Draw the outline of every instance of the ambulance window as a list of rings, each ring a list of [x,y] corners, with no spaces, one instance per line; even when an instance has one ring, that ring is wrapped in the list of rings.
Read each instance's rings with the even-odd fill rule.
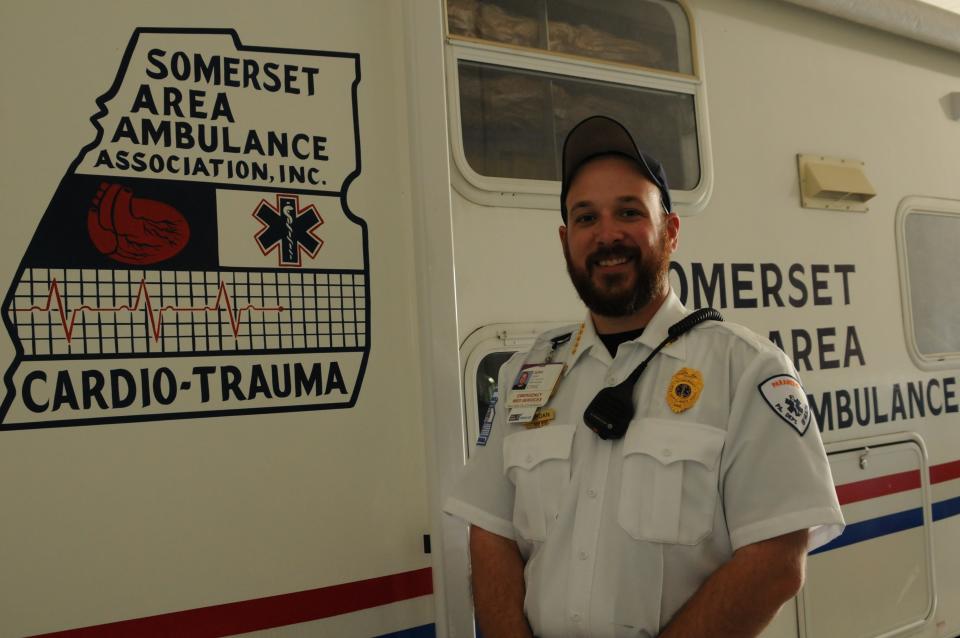
[[[960,358],[960,276],[960,252],[956,251],[960,243],[960,201],[909,198],[901,208],[899,227],[903,276],[901,280],[906,292],[905,297],[907,325],[910,331],[908,338],[922,367],[938,367]]]
[[[447,0],[451,137],[457,171],[453,184],[461,194],[481,204],[555,208],[558,191],[562,140],[573,125],[590,115],[603,114],[622,121],[643,148],[664,162],[675,202],[690,212],[700,209],[709,190],[710,166],[702,81],[699,71],[690,14],[680,0],[609,0],[601,4],[590,0]]]
[[[485,415],[497,388],[498,376],[500,368],[514,353],[512,350],[505,352],[496,352],[486,355],[481,361],[477,369],[476,378],[477,428],[481,427]]]
[[[510,45],[531,48],[693,75],[690,52],[689,25],[685,14],[672,2],[641,0],[608,0],[601,4],[593,0],[448,0],[447,4],[450,34]]]
[[[662,161],[673,189],[692,190],[701,181],[696,139],[696,121],[693,95],[572,78],[538,72],[518,70],[461,60],[459,67],[464,150],[470,167],[485,176],[539,180],[560,180],[560,153],[565,135],[577,122],[596,113],[606,114],[623,123],[647,150]]]

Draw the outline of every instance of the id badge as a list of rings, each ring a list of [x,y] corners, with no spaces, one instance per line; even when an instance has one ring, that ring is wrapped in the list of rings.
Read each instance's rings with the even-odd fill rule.
[[[532,420],[537,408],[546,404],[550,399],[563,371],[564,367],[563,363],[545,363],[525,366],[519,372],[508,394],[506,406],[509,410],[507,421],[511,423],[526,423]]]

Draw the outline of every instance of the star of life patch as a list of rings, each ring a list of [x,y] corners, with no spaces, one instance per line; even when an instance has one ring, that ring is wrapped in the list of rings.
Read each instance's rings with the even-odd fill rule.
[[[803,436],[807,430],[811,421],[811,413],[806,394],[799,380],[789,374],[781,374],[771,377],[760,384],[758,388],[763,398],[773,411],[787,423],[796,430],[799,435]]]

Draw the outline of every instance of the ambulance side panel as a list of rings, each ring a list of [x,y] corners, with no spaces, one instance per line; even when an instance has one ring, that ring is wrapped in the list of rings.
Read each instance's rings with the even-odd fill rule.
[[[709,137],[714,188],[702,212],[681,209],[680,245],[671,274],[672,285],[690,307],[713,305],[727,318],[769,336],[796,360],[806,390],[821,417],[824,440],[834,448],[835,475],[855,488],[838,484],[846,515],[861,540],[811,556],[808,594],[784,609],[767,636],[851,635],[850,618],[861,636],[895,632],[949,636],[960,634],[960,518],[956,504],[960,494],[960,423],[957,367],[923,370],[912,359],[905,336],[898,256],[897,213],[904,199],[913,195],[960,201],[958,127],[941,106],[943,97],[957,88],[960,55],[783,3],[742,0],[693,0],[689,3],[702,51],[706,89]],[[455,186],[452,190],[460,337],[462,345],[477,329],[516,323],[528,325],[581,320],[583,309],[567,279],[557,232],[561,219],[557,210],[481,206]],[[797,163],[798,153],[858,160],[877,192],[866,212],[802,209]],[[884,460],[859,468],[859,454],[874,441],[899,447]],[[831,590],[835,605],[827,605],[814,589],[852,572],[843,591]],[[874,595],[868,593],[870,578],[886,584]],[[891,487],[890,476],[907,477],[901,488]],[[910,387],[925,397],[910,407]],[[814,626],[806,623],[815,606],[820,615]],[[849,496],[861,484],[867,491]]]
[[[258,4],[172,1],[157,5],[132,5],[96,0],[84,4],[5,2],[0,10],[3,153],[0,180],[6,211],[0,259],[4,295],[17,279],[22,259],[63,177],[98,133],[90,119],[120,76],[144,74],[135,54],[124,68],[124,54],[135,35],[171,56],[189,38],[186,60],[224,46],[236,56],[272,60],[281,79],[288,59],[317,62],[312,95],[305,75],[297,71],[297,92],[216,85],[194,79],[149,79],[160,113],[136,113],[160,122],[164,87],[197,93],[202,114],[167,115],[170,121],[232,126],[235,144],[257,118],[257,133],[298,132],[293,123],[329,140],[320,167],[344,164],[351,175],[343,190],[266,183],[232,190],[216,179],[214,186],[242,203],[229,210],[220,201],[217,242],[193,233],[199,256],[222,263],[208,268],[214,283],[190,302],[146,284],[155,301],[152,319],[143,307],[127,312],[138,327],[162,316],[164,338],[193,319],[227,331],[229,324],[216,279],[225,278],[226,294],[240,311],[243,294],[229,277],[241,272],[290,278],[338,255],[351,259],[358,279],[324,279],[343,317],[354,326],[356,365],[347,373],[348,354],[310,349],[295,356],[250,354],[195,354],[194,365],[211,367],[210,384],[218,383],[224,365],[235,365],[242,377],[220,413],[203,413],[197,378],[166,408],[150,403],[150,421],[127,415],[110,423],[115,406],[99,409],[95,398],[82,426],[58,422],[52,406],[59,372],[69,367],[109,376],[109,370],[174,369],[193,346],[163,358],[132,355],[117,360],[75,355],[22,362],[42,371],[31,387],[40,410],[27,420],[8,418],[0,432],[0,635],[19,637],[91,627],[96,635],[228,635],[305,623],[276,631],[276,635],[425,635],[434,631],[431,561],[424,547],[429,524],[413,211],[404,10],[391,1]],[[324,242],[314,257],[300,251],[301,266],[278,264],[277,244],[258,247],[257,191],[269,206],[289,187],[325,219],[312,233]],[[351,398],[336,408],[278,411],[278,396],[256,395],[257,412],[250,413],[250,366],[261,363],[269,386],[272,364],[323,360],[320,402],[342,394]],[[94,298],[91,287],[84,311],[78,297],[63,295],[67,313],[80,312],[71,348],[77,354],[81,322],[113,321],[115,307],[134,302]],[[63,264],[79,270],[93,237],[83,228],[63,241]],[[64,339],[56,307],[49,312],[20,306],[55,339]],[[116,183],[179,184],[178,176],[132,173],[110,175]],[[22,345],[2,331],[0,362],[6,374]],[[236,121],[210,121],[213,101],[224,90]],[[94,252],[103,277],[125,272],[130,266]],[[148,155],[199,155],[170,144],[142,144]],[[265,159],[254,151],[228,152],[200,155],[208,159]],[[107,100],[109,115],[130,114],[133,103]],[[271,159],[292,166],[307,166],[289,150]],[[344,386],[328,376],[329,363],[340,360]],[[85,219],[97,191],[69,214]],[[38,277],[36,294],[46,298],[52,281]],[[222,398],[213,384],[209,401]],[[75,400],[83,411],[80,385]]]

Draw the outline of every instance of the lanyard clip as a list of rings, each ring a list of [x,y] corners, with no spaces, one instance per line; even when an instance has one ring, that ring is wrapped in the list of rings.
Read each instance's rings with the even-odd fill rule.
[[[560,346],[570,341],[573,333],[571,332],[555,337],[550,340],[551,348],[545,359],[545,363],[552,363],[556,353]]]

